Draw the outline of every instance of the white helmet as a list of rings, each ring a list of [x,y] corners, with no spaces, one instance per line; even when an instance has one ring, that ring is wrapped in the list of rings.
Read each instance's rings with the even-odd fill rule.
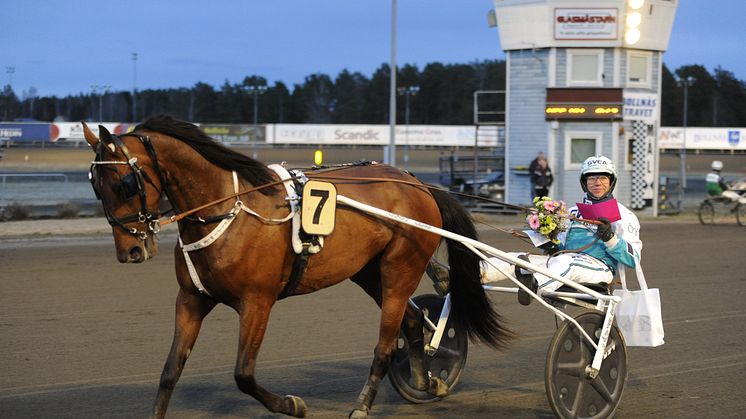
[[[580,179],[581,188],[587,193],[588,192],[586,178],[592,174],[607,174],[610,178],[610,188],[607,194],[598,199],[602,199],[612,194],[614,190],[617,180],[617,173],[613,161],[605,156],[593,156],[586,159],[581,166]]]
[[[723,168],[723,162],[718,160],[716,160],[712,162],[711,166],[712,170],[719,171],[721,171]]]

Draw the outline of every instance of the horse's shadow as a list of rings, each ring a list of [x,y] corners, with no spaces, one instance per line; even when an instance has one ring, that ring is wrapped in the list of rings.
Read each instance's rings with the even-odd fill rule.
[[[437,402],[422,404],[412,404],[403,399],[389,383],[380,386],[375,406],[371,412],[372,417],[423,418],[447,418],[500,417],[523,418],[554,418],[547,404],[523,408],[491,401],[489,396],[502,392],[524,392],[532,397],[544,399],[544,394],[535,390],[484,382],[463,377],[467,380],[458,384],[453,395]],[[285,392],[303,397],[308,406],[308,418],[337,418],[346,416],[352,408],[362,385],[365,371],[370,367],[367,359],[359,359],[289,367],[283,367],[262,371],[261,362],[258,368],[260,378],[272,383],[272,390]],[[267,412],[263,406],[252,398],[237,391],[230,371],[207,383],[202,377],[198,381],[185,376],[173,395],[170,414],[180,417],[222,417],[278,418],[287,416]],[[459,392],[463,392],[466,396],[460,397]]]

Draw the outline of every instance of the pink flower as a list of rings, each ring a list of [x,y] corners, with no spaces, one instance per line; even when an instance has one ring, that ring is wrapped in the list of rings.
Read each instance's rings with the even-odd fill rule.
[[[539,217],[536,213],[531,213],[533,214],[528,215],[527,220],[529,227],[533,230],[535,230],[539,228],[540,224]]]
[[[557,206],[557,203],[554,201],[546,201],[543,203],[545,211],[553,212]]]

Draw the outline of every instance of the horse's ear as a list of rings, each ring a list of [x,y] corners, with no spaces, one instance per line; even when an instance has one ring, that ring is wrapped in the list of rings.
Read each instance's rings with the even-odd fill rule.
[[[100,141],[98,137],[92,132],[84,121],[80,121],[83,127],[84,136],[88,144],[95,150]]]
[[[113,139],[111,134],[105,126],[101,125],[99,125],[99,135],[102,141],[106,144],[107,144],[111,143]]]

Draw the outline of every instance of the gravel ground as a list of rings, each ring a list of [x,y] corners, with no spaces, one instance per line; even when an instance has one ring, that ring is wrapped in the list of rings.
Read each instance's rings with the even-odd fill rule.
[[[108,234],[112,231],[105,218],[81,218],[77,219],[53,219],[39,220],[9,221],[0,223],[0,237],[38,237],[56,235],[91,235]]]

